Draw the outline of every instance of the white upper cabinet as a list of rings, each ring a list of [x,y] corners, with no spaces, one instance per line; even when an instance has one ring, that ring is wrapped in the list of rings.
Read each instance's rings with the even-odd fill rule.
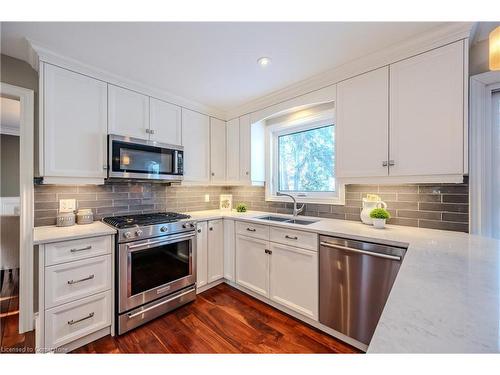
[[[240,134],[239,149],[240,175],[240,182],[251,184],[251,130],[250,115],[244,115],[239,118],[240,128],[239,130]]]
[[[235,184],[239,183],[240,173],[240,154],[239,150],[240,146],[240,133],[239,118],[237,118],[227,122],[226,131],[226,179],[228,183]]]
[[[150,134],[149,139],[158,142],[174,145],[181,145],[182,140],[181,137],[181,107],[165,102],[155,98],[150,98]]]
[[[389,97],[389,67],[384,67],[341,82],[337,86],[336,145],[337,177],[355,177],[388,176],[387,162],[388,158],[388,127],[389,115],[388,111]]]
[[[188,182],[203,183],[208,183],[210,180],[210,124],[208,116],[183,108],[182,111],[182,144],[184,147],[184,181]]]
[[[64,178],[73,178],[73,183],[103,183],[102,179],[106,177],[107,154],[106,150],[107,120],[107,83],[42,62],[40,70],[41,93],[40,104],[41,127],[40,132],[40,174],[45,177],[45,181],[57,183],[64,183]]]
[[[114,134],[143,139],[149,139],[149,97],[140,93],[109,84],[108,87],[108,101],[109,105],[108,112],[108,129],[110,134]]]
[[[390,150],[389,157],[391,161],[390,176],[429,175],[459,175],[463,173],[464,101],[464,51],[463,40],[451,44],[390,65]]]
[[[226,181],[226,122],[220,120],[212,117],[210,120],[210,155],[211,181],[223,183]]]

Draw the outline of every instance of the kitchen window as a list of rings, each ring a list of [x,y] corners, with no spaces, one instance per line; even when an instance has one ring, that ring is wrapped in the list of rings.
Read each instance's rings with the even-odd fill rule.
[[[298,119],[275,123],[268,126],[268,138],[270,154],[268,162],[268,177],[266,187],[266,199],[273,201],[289,201],[289,198],[277,196],[277,192],[280,192],[293,195],[301,202],[334,204],[341,203],[342,195],[335,174],[335,127],[333,110],[302,117],[297,115]]]

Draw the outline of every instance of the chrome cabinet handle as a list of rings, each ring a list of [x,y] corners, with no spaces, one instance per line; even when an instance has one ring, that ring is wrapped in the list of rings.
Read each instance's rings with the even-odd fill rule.
[[[288,239],[294,240],[298,240],[298,237],[297,236],[293,236],[285,235],[285,238]]]
[[[203,231],[200,229],[198,229],[197,232],[200,233]]]
[[[378,253],[352,248],[327,242],[321,241],[320,244],[322,246],[328,247],[330,248],[344,250],[350,252],[358,253],[371,256],[387,259],[399,261],[401,261],[401,257],[397,256]]]
[[[249,175],[249,173],[250,172],[246,171],[246,175]]]
[[[395,161],[393,160],[389,160],[388,166],[389,165],[390,166],[394,166],[395,165]]]
[[[107,165],[103,165],[103,170],[107,170],[108,168],[108,166]]]
[[[265,253],[271,255],[272,253],[272,251],[267,249],[265,249]]]
[[[215,173],[213,172],[212,171],[211,176],[215,176]]]
[[[387,167],[388,165],[388,161],[383,161],[382,164],[383,167]]]
[[[150,134],[155,134],[155,130],[153,129],[151,129],[150,132]]]
[[[93,274],[91,275],[88,276],[88,277],[77,280],[69,280],[66,282],[70,285],[76,284],[81,282],[94,279],[95,275]]]
[[[80,249],[76,248],[72,249],[69,251],[73,253],[78,252],[92,249],[92,246],[88,245],[90,246],[87,246],[83,248],[78,248]]]
[[[209,230],[212,231],[213,231],[213,227],[210,227]]]
[[[256,232],[256,229],[254,228],[248,228],[247,226],[246,230],[252,232]]]
[[[80,322],[84,321],[93,317],[94,317],[95,313],[93,312],[92,312],[88,314],[88,316],[82,318],[77,320],[73,320],[73,319],[67,322],[68,325],[73,325]]]

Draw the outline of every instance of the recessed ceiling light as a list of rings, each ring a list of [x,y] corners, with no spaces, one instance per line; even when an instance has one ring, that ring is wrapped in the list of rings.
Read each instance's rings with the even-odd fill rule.
[[[260,66],[264,67],[268,66],[271,62],[271,59],[267,57],[262,57],[258,59],[257,62]]]

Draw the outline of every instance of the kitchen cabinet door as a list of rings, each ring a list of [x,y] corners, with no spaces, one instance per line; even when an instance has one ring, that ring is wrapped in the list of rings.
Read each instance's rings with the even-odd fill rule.
[[[224,243],[224,278],[233,282],[235,278],[235,225],[234,220],[228,219],[223,219]]]
[[[207,284],[208,280],[208,223],[205,221],[197,223],[196,232],[196,274],[197,280],[196,284],[198,289],[203,286]]]
[[[269,295],[269,257],[266,252],[270,242],[249,237],[238,235],[236,239],[236,283],[263,296],[268,297]]]
[[[208,183],[210,179],[210,125],[208,116],[183,108],[182,111],[182,144],[184,147],[184,181],[188,182],[203,183]]]
[[[239,181],[245,184],[251,184],[251,130],[250,115],[244,115],[239,118],[240,128],[240,140],[239,144],[240,160],[239,158],[240,166],[240,176]]]
[[[390,176],[447,175],[462,175],[464,168],[463,160],[464,150],[464,60],[463,41],[456,42],[390,65],[390,148],[389,157],[393,162],[390,168]]]
[[[271,243],[270,248],[271,252],[270,259],[270,299],[310,318],[318,321],[318,255],[317,251],[304,250],[299,248],[281,244]]]
[[[225,182],[226,178],[226,124],[225,122],[215,118],[210,118],[210,154],[211,182]]]
[[[41,150],[40,173],[43,177],[66,178],[78,178],[79,183],[88,183],[87,179],[102,179],[106,177],[107,155],[107,84],[101,81],[45,63],[41,63],[41,92],[42,98],[40,112],[43,124],[40,128]]]
[[[226,151],[226,179],[229,184],[238,184],[240,176],[240,131],[239,118],[236,118],[227,122],[226,131],[226,142],[227,146]]]
[[[173,145],[181,145],[182,140],[181,137],[181,107],[153,98],[150,98],[150,140]]]
[[[133,137],[143,139],[149,139],[149,97],[134,91],[108,84],[108,128],[110,134],[115,134],[129,137]]]
[[[217,220],[212,220],[208,222],[208,283],[224,278],[224,230],[222,218]]]
[[[389,110],[388,106],[389,96],[389,67],[384,67],[341,82],[337,86],[337,116],[335,129],[336,133],[336,173],[338,177],[357,177],[388,176],[387,160],[388,154]]]

